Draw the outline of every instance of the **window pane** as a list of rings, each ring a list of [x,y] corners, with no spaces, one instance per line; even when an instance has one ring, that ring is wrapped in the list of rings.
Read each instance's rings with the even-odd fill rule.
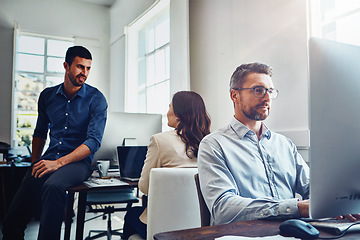
[[[54,86],[59,84],[63,82],[64,81],[64,77],[63,76],[59,77],[61,76],[47,76],[46,79],[46,87],[50,86]]]
[[[26,110],[37,111],[37,103],[39,95],[39,93],[25,92],[17,92],[17,106],[18,110]]]
[[[32,142],[32,137],[34,130],[32,129],[27,128],[23,129],[18,129],[17,132],[17,138],[18,146],[30,146]]]
[[[22,91],[30,91],[37,92],[42,90],[44,86],[43,85],[43,79],[42,75],[35,75],[23,73],[18,73],[17,76],[16,80],[17,82],[17,90]]]
[[[170,90],[169,81],[165,81],[165,82],[158,84],[148,88],[147,95],[147,112],[150,113],[157,113],[166,114],[167,110],[168,110],[168,106],[170,102]]]
[[[322,20],[328,20],[334,18],[339,15],[353,10],[360,7],[360,1],[356,0],[322,0],[321,3],[321,8],[323,9]]]
[[[155,69],[154,55],[151,55],[146,58],[146,79],[147,85],[151,85],[151,84],[155,83],[155,76],[154,67]]]
[[[18,54],[18,57],[17,68],[19,71],[38,72],[43,72],[44,70],[44,58],[43,56],[39,56],[23,54]]]
[[[170,22],[169,18],[166,18],[156,26],[155,48],[158,48],[164,45],[170,41]]]
[[[20,128],[35,128],[38,114],[37,113],[36,111],[18,111],[17,118],[17,127]]]
[[[138,74],[138,85],[144,85],[145,87],[146,79],[146,60],[147,59],[143,58],[139,61]]]
[[[18,50],[19,52],[37,54],[44,54],[44,44],[45,42],[43,38],[28,36],[19,36],[18,41],[19,39]]]
[[[145,56],[146,52],[146,47],[147,43],[146,38],[146,30],[145,28],[143,29],[139,32],[138,45],[138,57],[141,58]]]
[[[166,60],[165,62],[165,51],[164,49],[160,49],[162,50],[156,52],[155,55],[155,82],[157,83],[165,80]]]
[[[71,46],[73,46],[73,43],[68,41],[64,41],[58,40],[49,39],[48,42],[47,51],[47,55],[52,56],[64,57],[64,53],[66,53],[67,49]],[[64,59],[62,59],[62,62],[64,62]]]
[[[360,24],[359,26],[360,18],[360,12],[355,14],[350,15],[347,17],[343,18],[336,22],[336,40],[340,42],[343,42],[349,44],[356,45],[360,45]]]
[[[147,40],[146,38],[147,42],[147,49],[146,53],[150,53],[150,52],[154,51],[155,47],[155,32],[153,27],[152,27],[148,29],[147,30]]]
[[[64,73],[65,71],[63,65],[64,59],[62,58],[52,57],[48,57],[47,60],[47,71],[53,73]]]

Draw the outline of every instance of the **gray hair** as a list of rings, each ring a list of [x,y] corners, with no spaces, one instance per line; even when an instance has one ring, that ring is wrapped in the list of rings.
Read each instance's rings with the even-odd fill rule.
[[[230,90],[236,88],[240,88],[244,85],[245,77],[250,73],[262,73],[268,75],[272,78],[272,68],[268,65],[261,63],[255,62],[253,63],[243,64],[236,68],[236,69],[232,75],[230,81]]]

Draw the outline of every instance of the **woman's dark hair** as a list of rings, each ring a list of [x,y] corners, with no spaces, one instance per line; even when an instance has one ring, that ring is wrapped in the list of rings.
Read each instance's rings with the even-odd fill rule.
[[[185,144],[186,146],[186,152],[188,156],[189,150],[193,151],[195,157],[197,157],[200,142],[203,138],[205,136],[210,133],[210,127],[211,121],[206,110],[204,102],[201,96],[195,92],[191,91],[181,91],[176,93],[175,93],[172,99],[172,103],[173,109],[175,116],[179,119],[179,123],[176,129],[177,133]]]

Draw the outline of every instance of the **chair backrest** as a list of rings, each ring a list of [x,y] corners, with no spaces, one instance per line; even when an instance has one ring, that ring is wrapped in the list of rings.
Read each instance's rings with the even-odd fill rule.
[[[197,168],[153,168],[150,173],[150,179],[148,197],[147,234],[147,239],[153,239],[153,235],[157,233],[176,230],[199,227],[201,226],[199,201],[198,200],[196,186],[194,180],[194,175],[198,172]]]
[[[201,221],[201,225],[202,227],[206,226],[210,226],[210,213],[208,208],[203,197],[200,186],[198,173],[194,175],[196,185],[198,196],[200,208]]]

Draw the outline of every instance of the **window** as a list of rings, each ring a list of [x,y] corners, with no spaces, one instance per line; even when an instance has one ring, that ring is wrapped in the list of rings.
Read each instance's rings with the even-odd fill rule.
[[[65,53],[68,47],[74,45],[73,39],[63,39],[52,37],[46,37],[22,32],[18,32],[16,37],[15,68],[14,67],[13,112],[12,137],[14,142],[14,146],[27,146],[31,144],[33,132],[36,124],[37,116],[37,103],[40,92],[46,87],[58,84],[63,82],[64,74],[63,62]]]
[[[311,36],[323,38],[336,41],[354,45],[360,45],[360,27],[358,23],[360,22],[360,1],[354,0],[309,0],[310,8],[310,20]]]
[[[125,106],[125,111],[130,112],[159,113],[166,115],[170,99],[170,28],[169,5],[169,1],[162,0],[148,12],[132,24],[125,29],[127,40],[127,72]]]

